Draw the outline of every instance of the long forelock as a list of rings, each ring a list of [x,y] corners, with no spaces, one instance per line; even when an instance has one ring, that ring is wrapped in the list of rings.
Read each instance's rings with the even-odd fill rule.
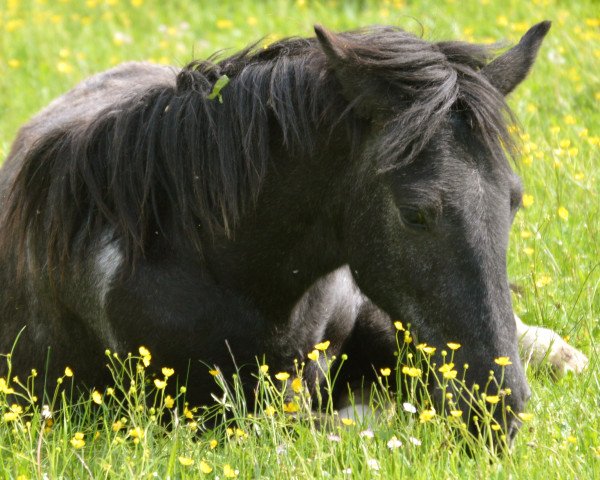
[[[380,172],[395,169],[412,162],[427,145],[440,131],[451,111],[459,111],[465,114],[474,135],[484,143],[495,162],[506,162],[506,154],[513,157],[516,148],[508,127],[516,121],[502,94],[493,87],[481,72],[496,51],[496,46],[479,45],[462,42],[448,42],[430,43],[402,32],[403,45],[394,47],[394,52],[399,61],[385,60],[386,78],[400,96],[410,99],[388,117],[383,128],[386,133],[381,138],[377,146],[378,168]],[[408,48],[406,54],[398,53],[404,47]]]

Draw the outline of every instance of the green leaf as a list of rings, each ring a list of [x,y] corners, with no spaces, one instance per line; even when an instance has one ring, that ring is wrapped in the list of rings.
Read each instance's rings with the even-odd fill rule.
[[[208,100],[213,100],[217,97],[220,103],[223,102],[221,93],[220,93],[223,88],[228,84],[230,80],[227,75],[222,75],[215,83],[211,92],[208,96]]]

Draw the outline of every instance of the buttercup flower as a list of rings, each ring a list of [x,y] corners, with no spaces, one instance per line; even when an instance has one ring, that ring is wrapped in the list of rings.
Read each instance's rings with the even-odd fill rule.
[[[183,456],[179,456],[178,459],[181,465],[186,466],[190,466],[194,464],[194,460],[191,458]]]
[[[435,409],[432,409],[434,408],[422,411],[419,417],[421,423],[425,423],[431,420],[435,417],[436,413]]]
[[[497,364],[501,366],[507,366],[512,364],[508,356],[502,356],[497,358],[493,361]]]
[[[71,437],[70,444],[76,449],[80,449],[84,447],[85,445],[84,434],[80,432],[76,432],[73,437],[72,439]]]
[[[95,389],[92,393],[92,401],[97,404],[100,405],[102,404],[102,394],[96,390]]]

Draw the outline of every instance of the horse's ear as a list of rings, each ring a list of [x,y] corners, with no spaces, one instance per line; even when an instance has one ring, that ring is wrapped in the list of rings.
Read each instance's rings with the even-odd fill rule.
[[[317,24],[314,28],[315,33],[321,47],[328,58],[335,66],[338,66],[347,59],[347,54],[342,47],[334,34],[326,29],[322,26]]]
[[[502,94],[506,95],[513,91],[525,78],[534,62],[541,44],[551,25],[551,21],[545,21],[535,25],[527,31],[518,44],[491,62],[482,69],[482,73],[485,75],[492,85],[496,87]]]
[[[342,87],[343,96],[353,105],[354,110],[359,116],[371,118],[384,109],[387,103],[381,99],[380,90],[377,86],[376,79],[369,75],[369,82],[365,82],[359,59],[354,50],[355,45],[350,43],[347,38],[333,33],[318,24],[314,28],[318,42]]]

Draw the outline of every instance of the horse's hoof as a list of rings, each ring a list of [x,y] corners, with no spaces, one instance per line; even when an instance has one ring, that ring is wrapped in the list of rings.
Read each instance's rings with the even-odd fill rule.
[[[587,356],[577,349],[568,344],[562,337],[555,332],[547,328],[530,326],[523,323],[519,317],[515,315],[515,319],[517,327],[517,332],[524,363],[533,365],[535,367],[540,367],[545,364],[549,365],[552,371],[553,377],[557,379],[561,378],[570,372],[577,374],[581,373],[587,366],[589,362]]]
[[[548,354],[548,361],[551,366],[553,374],[556,378],[561,378],[569,372],[580,374],[588,365],[589,361],[586,355],[577,349],[567,343],[557,335],[558,339],[554,341]]]

